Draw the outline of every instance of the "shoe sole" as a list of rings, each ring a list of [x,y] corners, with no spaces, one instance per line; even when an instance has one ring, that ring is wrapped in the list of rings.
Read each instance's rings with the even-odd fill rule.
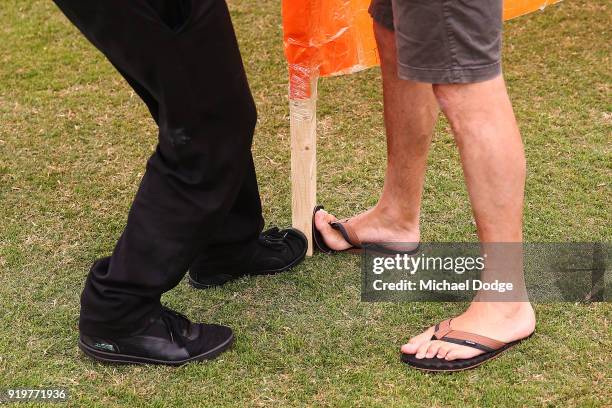
[[[256,276],[263,276],[274,275],[280,273],[285,272],[291,269],[304,260],[306,255],[308,245],[306,245],[301,255],[289,264],[282,268],[271,270],[259,271],[251,273],[244,274],[228,280],[220,284],[203,284],[192,279],[190,275],[188,275],[189,284],[196,289],[206,289],[221,286],[229,282],[239,279],[243,277]],[[293,232],[298,233],[307,243],[307,238],[302,232],[298,230],[294,230]]]
[[[173,361],[160,360],[130,355],[104,352],[93,348],[84,343],[79,339],[78,344],[79,348],[87,355],[92,358],[101,362],[107,363],[120,364],[158,365],[180,366],[190,362],[208,360],[212,360],[232,346],[234,339],[233,335],[223,343],[213,349],[199,355],[191,357],[185,360]]]

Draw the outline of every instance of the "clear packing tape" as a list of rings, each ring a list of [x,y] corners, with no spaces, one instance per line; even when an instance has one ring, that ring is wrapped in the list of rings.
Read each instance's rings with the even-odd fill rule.
[[[289,68],[289,92],[291,100],[300,100],[309,99],[316,91],[316,82],[319,76],[329,76],[353,73],[377,65],[379,61],[372,29],[372,20],[367,10],[371,0],[282,0],[282,9],[285,53]],[[560,0],[504,0],[504,19],[506,20],[541,9]]]

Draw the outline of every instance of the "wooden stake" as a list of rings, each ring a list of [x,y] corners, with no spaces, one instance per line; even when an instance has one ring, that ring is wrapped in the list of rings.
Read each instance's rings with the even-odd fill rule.
[[[292,201],[292,221],[293,227],[303,232],[308,240],[308,256],[313,255],[312,224],[312,212],[316,203],[316,108],[318,75],[311,79],[310,90],[310,97],[306,99],[296,99],[290,100],[291,163]]]

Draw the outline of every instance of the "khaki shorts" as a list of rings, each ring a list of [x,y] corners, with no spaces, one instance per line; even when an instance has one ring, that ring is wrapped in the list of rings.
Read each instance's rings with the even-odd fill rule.
[[[369,11],[375,22],[395,32],[398,58],[398,76],[403,79],[436,84],[455,83],[470,83],[484,81],[498,76],[501,72],[501,49],[503,0],[372,0]]]

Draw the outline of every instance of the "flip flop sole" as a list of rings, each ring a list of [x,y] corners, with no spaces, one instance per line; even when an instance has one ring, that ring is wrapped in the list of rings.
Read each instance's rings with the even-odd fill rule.
[[[515,346],[521,342],[531,337],[533,334],[529,336],[509,343],[505,346],[497,350],[479,355],[469,359],[461,359],[449,361],[442,359],[435,358],[429,359],[416,359],[414,355],[402,353],[400,358],[402,362],[420,371],[440,373],[443,372],[452,372],[463,371],[475,368],[483,364],[500,356],[501,354]]]
[[[315,220],[316,213],[325,208],[321,205],[317,205],[313,210],[312,219],[312,235],[313,239],[314,247],[321,252],[328,254],[332,254],[337,252],[327,246],[321,233],[316,227]]]

